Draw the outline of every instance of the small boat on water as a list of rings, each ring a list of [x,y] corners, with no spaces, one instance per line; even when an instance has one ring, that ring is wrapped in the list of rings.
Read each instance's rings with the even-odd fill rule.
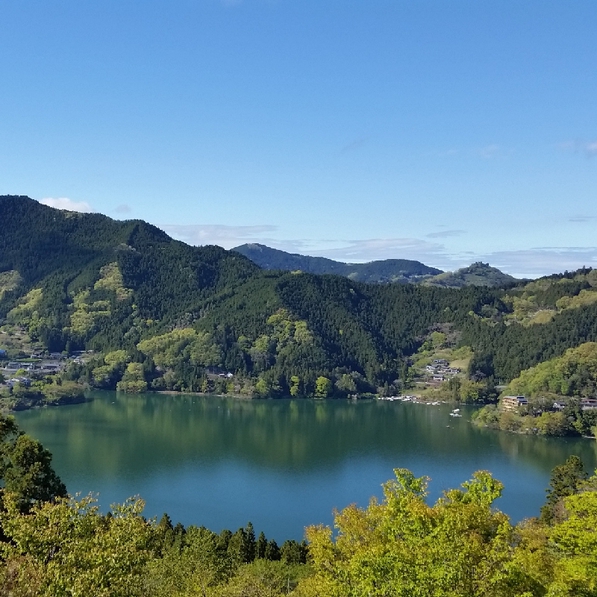
[[[453,409],[453,410],[450,414],[450,416],[455,417],[462,417],[462,415],[459,408],[455,408],[457,409]]]

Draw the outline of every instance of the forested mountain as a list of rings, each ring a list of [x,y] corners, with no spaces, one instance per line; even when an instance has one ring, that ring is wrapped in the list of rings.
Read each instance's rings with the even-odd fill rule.
[[[341,276],[265,271],[237,252],[214,247],[192,247],[172,239],[158,229],[141,221],[119,222],[98,214],[82,214],[52,209],[26,197],[0,196],[0,332],[26,334],[52,351],[94,350],[91,360],[68,370],[68,380],[86,382],[95,387],[136,391],[158,389],[229,392],[257,396],[289,395],[322,397],[400,393],[412,383],[411,357],[440,326],[453,346],[469,346],[473,355],[467,375],[492,387],[493,382],[508,382],[524,370],[588,341],[597,341],[597,272],[586,270],[542,279],[505,290],[474,286],[458,289],[408,284],[362,284]]]
[[[347,277],[351,280],[368,283],[380,283],[409,282],[443,273],[438,269],[427,266],[418,261],[398,259],[379,260],[361,264],[340,262],[321,257],[315,257],[289,253],[281,250],[271,248],[261,244],[252,243],[242,245],[232,249],[247,257],[263,269],[287,271],[300,271],[305,273],[322,274],[332,274]]]
[[[443,272],[439,269],[427,266],[418,261],[399,259],[379,260],[361,264],[340,262],[325,258],[290,253],[255,243],[238,246],[232,250],[242,254],[261,267],[268,270],[297,271],[316,274],[332,274],[346,277],[354,281],[369,283],[420,283],[424,285],[435,285],[450,288],[459,288],[471,285],[501,288],[512,285],[518,281],[513,277],[488,264],[479,262],[452,272]]]
[[[424,285],[435,285],[453,288],[459,288],[471,285],[492,287],[499,288],[510,286],[517,282],[515,278],[502,272],[498,269],[482,262],[476,262],[467,267],[459,269],[453,272],[443,272],[422,281]]]

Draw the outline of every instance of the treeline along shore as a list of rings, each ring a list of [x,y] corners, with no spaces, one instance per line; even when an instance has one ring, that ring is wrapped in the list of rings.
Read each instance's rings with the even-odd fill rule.
[[[213,246],[193,247],[172,239],[156,227],[138,220],[116,221],[99,214],[83,214],[53,209],[23,196],[1,196],[0,205],[3,233],[0,239],[0,328],[1,400],[6,409],[81,400],[86,388],[117,390],[126,393],[150,391],[196,392],[254,397],[372,398],[415,394],[422,400],[496,405],[529,370],[565,359],[570,349],[581,350],[597,341],[597,272],[588,268],[528,281],[508,280],[492,286],[483,285],[483,268],[476,267],[472,285],[450,288],[429,282],[364,284],[340,276],[264,270],[239,253]],[[556,402],[570,404],[596,396],[595,353],[587,348],[588,354],[573,353],[579,367],[559,371],[564,382],[529,386],[530,416],[542,419],[517,429],[552,434],[554,430],[590,435],[595,422],[586,408],[572,425],[542,424],[559,418],[551,410]],[[53,354],[63,357],[59,371],[35,370],[36,354],[43,361]],[[494,425],[488,414],[483,424]]]

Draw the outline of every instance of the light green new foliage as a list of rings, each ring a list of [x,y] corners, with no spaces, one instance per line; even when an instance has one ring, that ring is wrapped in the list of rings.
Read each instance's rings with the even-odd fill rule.
[[[22,283],[22,278],[17,270],[11,270],[10,271],[0,272],[0,300],[2,299],[5,293],[15,289]]]
[[[328,527],[310,527],[307,531],[315,574],[300,584],[297,593],[302,596],[335,597],[388,597],[509,596],[507,563],[511,555],[512,527],[504,514],[492,510],[491,503],[500,495],[502,485],[485,472],[479,472],[459,490],[448,491],[433,507],[425,503],[427,479],[414,477],[409,470],[396,469],[396,480],[384,484],[384,501],[380,503],[373,499],[367,509],[351,506],[336,515],[335,523],[339,536],[334,540]]]
[[[75,334],[84,335],[91,331],[100,319],[112,316],[112,308],[109,300],[102,298],[98,300],[92,299],[92,289],[83,289],[74,296],[72,305],[73,311],[70,317],[70,328]],[[123,286],[123,278],[117,263],[112,263],[100,268],[100,276],[93,286],[94,291],[103,290],[113,294],[117,301],[122,301],[132,297],[133,291]]]
[[[321,376],[316,379],[315,386],[315,398],[327,398],[331,391],[333,386],[332,381],[328,378],[324,376]]]
[[[102,384],[109,383],[110,380],[116,372],[121,371],[128,362],[131,359],[125,350],[117,350],[106,354],[104,357],[104,364],[94,368],[92,372],[93,378],[95,383],[101,386]]]
[[[19,322],[28,317],[34,315],[43,298],[43,292],[41,288],[36,288],[27,293],[25,296],[20,299],[18,305],[8,312],[8,320]]]
[[[145,381],[144,374],[143,365],[139,363],[129,363],[125,371],[121,381],[117,383],[117,390],[129,393],[140,393],[147,390],[147,382]]]
[[[291,355],[297,346],[308,346],[313,343],[314,338],[305,321],[294,319],[286,309],[280,309],[268,318],[267,323],[271,328],[268,334],[262,334],[255,339],[251,346],[247,346],[247,339],[243,336],[239,337],[238,345],[249,353],[254,362],[264,364],[273,364],[278,357]]]
[[[580,396],[592,393],[597,384],[597,342],[587,342],[575,348],[568,349],[563,356],[543,362],[532,368],[522,371],[518,377],[511,381],[505,391],[506,394],[518,394],[533,396],[541,392],[550,392],[561,395]]]
[[[260,559],[240,567],[232,578],[225,584],[214,587],[213,597],[281,597],[290,593],[299,578],[306,575],[307,567],[300,565],[292,565],[279,561],[271,561]]]
[[[267,322],[273,329],[271,336],[276,345],[276,351],[280,353],[287,344],[308,344],[313,341],[313,337],[307,326],[305,321],[295,319],[286,309],[280,309],[268,318]]]
[[[132,290],[124,286],[123,277],[118,265],[115,261],[105,266],[100,269],[100,278],[94,285],[94,290],[102,289],[109,290],[115,293],[117,300],[124,300],[132,296],[133,292]]]
[[[197,331],[191,328],[182,328],[142,341],[137,346],[139,351],[152,357],[157,366],[165,368],[173,368],[185,361],[204,366],[212,366],[219,365],[221,358],[220,348],[215,344],[211,335],[206,332]]]
[[[597,285],[597,269],[584,274],[579,272],[574,278],[574,282],[585,282],[591,285],[591,289],[583,289],[574,296],[565,295],[561,297],[552,305],[540,304],[537,298],[541,293],[558,286],[569,284],[571,280],[567,278],[556,280],[547,278],[536,280],[525,285],[520,295],[512,295],[506,294],[502,299],[504,303],[512,305],[512,313],[505,316],[506,323],[517,322],[527,327],[532,325],[549,323],[557,314],[570,309],[576,309],[593,304],[597,301],[597,293],[594,289]]]
[[[554,526],[550,536],[551,546],[558,556],[555,567],[555,579],[548,592],[548,596],[573,595],[597,595],[597,491],[586,491],[564,498],[564,504],[567,514],[566,519]]]
[[[582,289],[579,294],[573,297],[562,297],[556,302],[556,306],[561,310],[577,308],[593,304],[597,302],[597,293],[593,290]]]
[[[37,506],[28,514],[22,514],[8,495],[5,501],[5,511],[0,514],[2,527],[10,542],[2,544],[2,554],[6,561],[3,583],[12,585],[12,595],[35,595],[39,597],[131,597],[143,594],[142,583],[145,565],[152,555],[150,545],[152,526],[141,516],[143,505],[142,500],[131,500],[120,506],[112,506],[112,516],[106,518],[99,511],[92,498],[72,499],[60,499],[53,503],[47,502]],[[11,569],[15,571],[9,579],[7,573]]]
[[[82,335],[88,333],[100,319],[111,316],[111,311],[109,302],[105,300],[92,301],[90,298],[90,290],[82,290],[73,297],[73,311],[70,317],[70,327],[73,332]]]
[[[124,350],[118,350],[107,353],[104,358],[104,362],[110,367],[115,368],[123,365],[128,362],[129,358],[128,353]]]

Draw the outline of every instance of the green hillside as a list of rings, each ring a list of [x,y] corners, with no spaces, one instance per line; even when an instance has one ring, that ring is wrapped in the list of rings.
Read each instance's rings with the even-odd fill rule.
[[[50,351],[94,350],[85,362],[69,367],[62,381],[87,383],[94,387],[138,391],[145,389],[224,392],[254,396],[339,396],[400,393],[411,389],[413,357],[438,326],[448,335],[447,349],[466,347],[468,369],[462,373],[493,392],[493,383],[508,382],[528,368],[555,357],[584,342],[597,341],[597,302],[593,302],[593,275],[589,269],[514,286],[508,290],[469,285],[459,289],[409,284],[364,284],[339,276],[262,270],[239,253],[212,246],[195,248],[174,240],[155,227],[140,221],[115,221],[99,214],[82,214],[52,209],[25,197],[0,196],[0,220],[4,229],[0,239],[0,333],[0,349],[8,349],[10,358],[39,345]],[[552,304],[553,315],[541,325],[529,325],[518,317],[521,301],[543,308]]]
[[[477,262],[467,267],[459,269],[453,272],[442,272],[421,282],[425,285],[435,285],[453,288],[459,288],[470,285],[504,288],[518,282],[515,278],[502,272],[498,269],[490,266],[481,262]]]

